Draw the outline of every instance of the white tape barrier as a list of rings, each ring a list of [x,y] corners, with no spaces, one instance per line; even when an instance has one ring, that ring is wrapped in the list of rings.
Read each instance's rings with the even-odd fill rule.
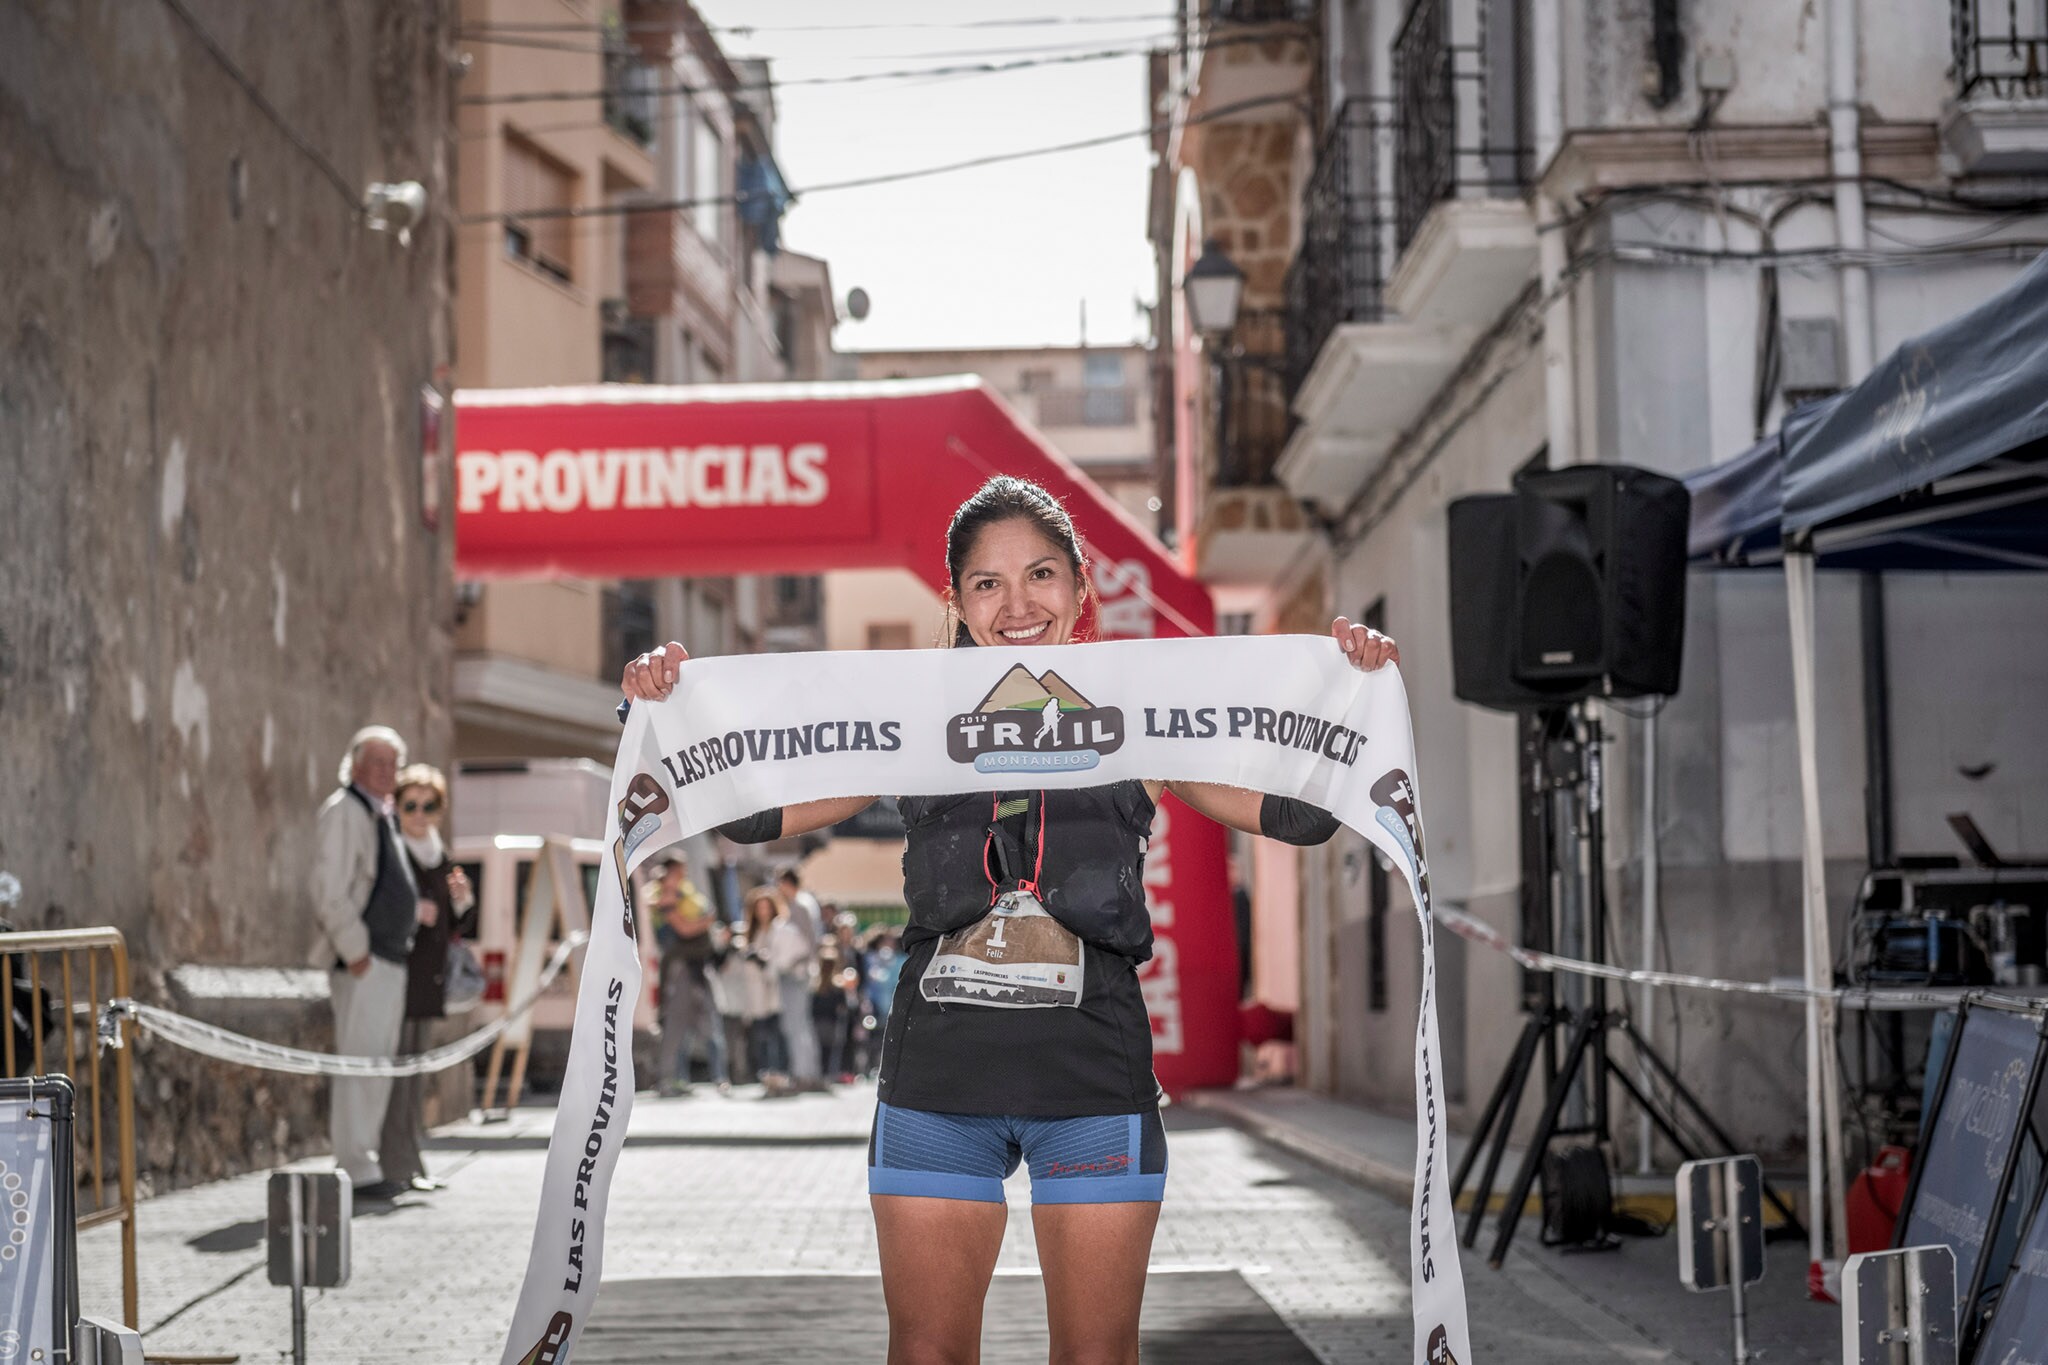
[[[271,1071],[310,1076],[365,1078],[430,1074],[467,1060],[491,1045],[515,1020],[529,1011],[567,964],[572,953],[586,942],[589,934],[579,930],[559,944],[545,966],[535,987],[496,1020],[463,1038],[427,1052],[405,1056],[377,1057],[323,1053],[259,1040],[163,1008],[124,998],[108,1002],[101,1011],[100,1029],[110,1045],[119,1046],[115,1018],[130,1017],[151,1034],[177,1046],[222,1061]]]
[[[1794,982],[1758,982],[1617,967],[1525,948],[1513,943],[1494,927],[1462,911],[1441,905],[1433,908],[1434,919],[1459,936],[1495,949],[1529,970],[1562,971],[1626,983],[1802,1000],[1810,996],[1835,999],[1847,1008],[1875,1010],[1954,1006],[1962,1001],[2020,1013],[2039,1014],[2048,1011],[2048,998],[2007,994],[1975,988],[1935,989],[1882,989],[1872,988],[1812,990]]]

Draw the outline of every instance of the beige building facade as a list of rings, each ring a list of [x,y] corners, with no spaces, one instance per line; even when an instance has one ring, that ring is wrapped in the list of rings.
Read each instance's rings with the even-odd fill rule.
[[[773,154],[774,103],[766,63],[729,61],[690,4],[585,0],[463,0],[464,55],[460,193],[463,212],[496,216],[464,228],[457,253],[457,385],[515,387],[603,382],[712,383],[828,378],[839,372],[831,338],[836,314],[826,263],[778,248],[775,220],[784,201]],[[580,755],[609,760],[616,744],[617,680],[625,659],[664,639],[680,639],[695,655],[815,647],[822,637],[815,581],[749,578],[505,581],[461,585],[455,669],[456,756],[466,759]],[[531,35],[583,18],[589,41],[532,42]],[[729,201],[747,191],[756,213]],[[533,98],[586,91],[588,99]]]

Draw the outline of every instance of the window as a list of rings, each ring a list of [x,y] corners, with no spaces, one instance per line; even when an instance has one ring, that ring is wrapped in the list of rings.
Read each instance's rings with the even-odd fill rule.
[[[1053,388],[1055,383],[1053,371],[1048,368],[1026,368],[1021,373],[1019,383],[1019,391],[1025,393],[1036,393]]]
[[[870,622],[867,627],[867,649],[875,650],[909,649],[913,647],[911,625],[907,622]]]
[[[566,217],[519,219],[519,214],[571,208],[575,203],[575,173],[527,141],[508,134],[505,143],[503,203],[508,216],[505,239],[507,253],[566,283],[573,279],[571,246],[573,221]]]
[[[600,676],[609,679],[622,675],[626,661],[653,648],[657,642],[653,583],[643,580],[625,580],[602,590],[601,607],[604,655]]]
[[[1084,384],[1090,388],[1120,388],[1124,381],[1122,356],[1111,353],[1089,353],[1084,358]]]
[[[728,193],[725,146],[715,127],[699,112],[692,122],[691,177],[689,183],[689,195],[694,204],[692,215],[701,236],[722,249],[727,243],[726,223],[730,206],[719,201]]]

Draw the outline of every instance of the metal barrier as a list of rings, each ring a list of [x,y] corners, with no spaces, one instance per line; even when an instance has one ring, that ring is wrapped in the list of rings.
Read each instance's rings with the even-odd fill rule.
[[[129,965],[124,936],[112,927],[0,934],[0,1058],[7,1076],[61,1073],[74,1080],[81,1112],[74,1129],[79,1177],[77,1228],[80,1232],[117,1221],[121,1226],[124,1321],[139,1327],[136,1232],[136,1165],[129,1019],[118,1019],[112,1040],[102,1039],[100,1015],[103,1002],[130,996]],[[114,1190],[111,1200],[107,1188],[108,1102],[113,1106]]]

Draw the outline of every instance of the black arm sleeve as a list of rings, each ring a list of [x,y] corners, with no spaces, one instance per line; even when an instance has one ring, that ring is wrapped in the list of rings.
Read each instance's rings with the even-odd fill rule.
[[[773,807],[717,827],[718,834],[737,843],[754,844],[769,842],[782,837],[783,819],[783,807]]]
[[[1339,828],[1339,821],[1328,812],[1298,799],[1268,794],[1263,797],[1260,813],[1260,831],[1266,837],[1297,846],[1314,846],[1327,842]]]

